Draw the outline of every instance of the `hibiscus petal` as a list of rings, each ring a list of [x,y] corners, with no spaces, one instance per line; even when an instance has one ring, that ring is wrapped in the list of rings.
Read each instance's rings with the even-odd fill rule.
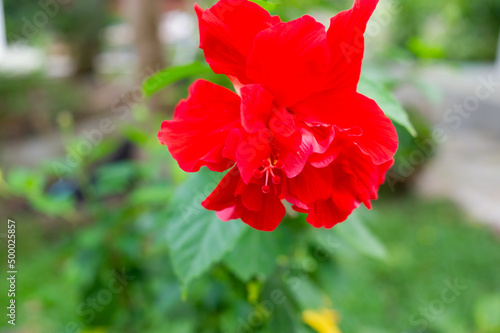
[[[368,21],[376,7],[378,0],[355,0],[353,7],[349,10],[340,12],[331,19],[330,26],[327,33],[327,40],[331,55],[331,60],[329,73],[326,77],[325,89],[349,89],[356,90],[360,75],[362,62],[364,51],[364,34],[366,27]]]
[[[341,195],[333,197],[331,199],[314,203],[313,207],[306,219],[308,223],[317,228],[323,227],[328,229],[331,228],[337,224],[346,220],[353,210],[359,206],[359,203],[353,198],[342,193]]]
[[[285,190],[287,200],[294,203],[298,201],[308,206],[315,201],[320,201],[328,199],[331,195],[332,191],[332,185],[333,177],[331,168],[323,168],[319,169],[314,167],[307,163],[302,172],[294,178],[287,178],[285,183],[286,191]],[[289,199],[291,195],[295,199],[289,200]]]
[[[277,134],[282,137],[288,138],[297,132],[294,120],[291,114],[284,108],[280,107],[274,109],[269,123],[269,127],[273,133]]]
[[[218,211],[216,213],[219,219],[225,222],[235,219],[238,219],[240,216],[240,214],[237,208],[237,206],[234,206]]]
[[[229,132],[239,125],[240,113],[240,98],[231,91],[204,80],[197,80],[190,88],[190,95],[187,100],[181,101],[175,111],[173,120],[163,122],[158,135],[159,141],[167,146],[170,152],[181,168],[187,172],[197,172],[201,166],[206,166],[213,171],[224,171],[235,163],[222,155]]]
[[[270,135],[266,129],[257,133],[252,134],[244,132],[241,136],[236,151],[236,159],[237,165],[243,180],[247,185],[252,178],[254,170],[261,168],[262,162],[270,157],[271,150],[269,144],[269,139]]]
[[[262,202],[262,206],[260,211],[243,210],[240,215],[243,222],[258,230],[265,231],[271,231],[275,230],[282,220],[286,213],[286,209],[277,195],[270,193],[266,194]]]
[[[335,132],[331,126],[321,126],[302,124],[298,127],[299,136],[300,140],[298,145],[291,145],[286,138],[279,138],[280,146],[283,155],[284,167],[284,171],[288,178],[292,178],[298,175],[303,169],[311,155],[316,155],[313,153],[324,153],[328,148],[335,136]]]
[[[204,208],[209,210],[220,211],[233,207],[237,204],[236,199],[235,193],[238,186],[241,180],[239,172],[237,168],[233,167],[221,180],[217,186],[214,190],[201,204]]]
[[[301,139],[299,147],[290,147],[286,145],[282,145],[281,149],[283,156],[282,158],[284,163],[283,171],[289,179],[297,176],[302,171],[305,166],[309,156],[313,151],[314,144],[315,140],[314,136],[311,132],[304,128],[300,126],[299,130],[301,133]]]
[[[347,218],[355,208],[359,207],[360,202],[357,198],[355,190],[352,183],[354,179],[352,174],[346,173],[343,169],[343,164],[335,160],[335,163],[323,169],[329,170],[329,171],[332,176],[331,196],[325,200],[319,200],[311,204],[309,214],[305,221],[317,228],[325,227],[326,228],[331,228],[335,225],[347,219]]]
[[[339,159],[339,163],[342,167],[344,173],[349,175],[351,179],[349,184],[352,192],[360,202],[363,202],[367,208],[371,209],[371,200],[377,199],[379,186],[384,182],[385,175],[387,171],[393,164],[393,159],[379,165],[374,164],[370,158],[353,147],[353,148],[343,151]]]
[[[330,228],[343,221],[359,206],[362,201],[368,209],[371,209],[371,200],[377,199],[379,186],[384,182],[385,175],[387,171],[393,164],[393,160],[388,161],[380,165],[374,164],[370,157],[364,154],[360,150],[353,146],[343,150],[333,164],[324,169],[329,169],[332,175],[331,197],[326,200],[321,200],[309,205],[309,214],[306,221],[317,228],[321,227]]]
[[[242,102],[241,107],[241,117],[242,125],[248,133],[254,133],[268,128],[273,132],[273,136],[276,135],[286,139],[297,131],[293,117],[286,109],[277,105],[273,96],[259,84],[249,84],[240,89]]]
[[[252,184],[248,184],[245,188],[244,192],[243,192],[241,197],[243,205],[249,210],[257,212],[261,210],[263,206],[264,194],[262,191],[262,185]]]
[[[239,218],[247,224],[256,229],[264,231],[273,231],[279,224],[285,215],[286,211],[279,197],[279,191],[272,191],[266,195],[261,191],[261,186],[253,183],[245,185],[236,166],[226,174],[218,185],[210,195],[202,202],[202,206],[207,209],[216,211],[219,218],[224,221]]]
[[[332,130],[335,134],[335,140],[325,151],[311,154],[308,161],[313,166],[317,168],[321,168],[325,167],[329,165],[335,160],[342,150],[354,145],[353,141],[353,136],[359,137],[362,133],[361,129],[358,127],[346,130],[343,130],[335,126],[332,126]]]
[[[246,73],[246,62],[252,48],[254,37],[261,31],[281,22],[277,16],[272,17],[269,13],[255,3],[245,0],[221,0],[207,10],[203,10],[198,4],[194,5],[198,16],[200,33],[200,47],[204,50],[205,58],[214,72],[233,76],[243,83],[249,83]]]
[[[334,125],[342,129],[353,129],[352,132],[356,134],[350,136],[363,152],[371,157],[375,164],[381,164],[391,159],[394,155],[398,146],[398,140],[396,131],[390,120],[385,115],[374,101],[360,94],[353,91],[340,91],[330,90],[312,96],[306,100],[296,105],[292,110],[296,114],[303,117],[328,124]],[[362,130],[362,135],[360,131],[356,127]]]
[[[251,84],[242,87],[240,91],[241,95],[241,119],[242,125],[248,133],[254,133],[267,128],[274,109],[273,100],[274,102],[274,97],[259,84]]]
[[[285,107],[291,106],[310,95],[318,86],[318,81],[324,73],[327,68],[330,58],[326,37],[325,27],[307,15],[293,21],[279,24],[261,32],[255,37],[254,45],[248,60],[247,74],[250,79],[263,85],[265,89],[272,93],[280,106]]]
[[[227,135],[226,141],[222,154],[223,157],[234,161],[236,160],[236,153],[237,145],[239,141],[242,131],[243,130],[236,128],[234,128],[229,131],[228,137]]]

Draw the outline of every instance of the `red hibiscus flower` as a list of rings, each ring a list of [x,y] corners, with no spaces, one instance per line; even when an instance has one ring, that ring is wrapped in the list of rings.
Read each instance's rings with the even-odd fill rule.
[[[239,218],[255,229],[273,231],[285,215],[284,199],[297,211],[308,214],[307,221],[315,227],[330,228],[343,221],[362,203],[371,208],[370,201],[377,198],[377,191],[393,161],[398,144],[395,128],[374,101],[356,92],[360,75],[364,46],[363,33],[378,0],[356,0],[352,9],[340,13],[332,18],[328,29],[307,15],[290,22],[284,22],[248,0],[222,0],[206,11],[195,5],[199,21],[201,43],[207,62],[215,72],[227,75],[234,84],[236,93],[206,81],[198,80],[191,86],[189,97],[177,106],[173,120],[163,122],[158,136],[161,143],[165,144],[182,169],[188,172],[196,172],[203,166],[218,172],[230,169],[213,192],[202,204],[207,209],[216,211],[223,221]]]

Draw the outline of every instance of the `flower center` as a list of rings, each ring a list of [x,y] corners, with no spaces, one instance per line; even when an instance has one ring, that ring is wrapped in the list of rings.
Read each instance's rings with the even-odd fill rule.
[[[271,180],[275,185],[280,184],[281,178],[274,173],[273,169],[282,169],[284,166],[284,162],[280,160],[276,161],[277,162],[273,165],[269,159],[265,159],[262,163],[261,169],[255,169],[253,172],[254,178],[259,179],[265,176],[265,183],[262,187],[262,192],[266,194],[270,192],[271,188],[268,184],[270,176]]]

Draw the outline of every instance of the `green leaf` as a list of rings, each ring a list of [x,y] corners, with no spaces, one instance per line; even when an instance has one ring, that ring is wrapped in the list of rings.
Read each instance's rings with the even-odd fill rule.
[[[239,241],[237,246],[224,258],[224,262],[233,273],[245,282],[258,275],[265,278],[269,276],[274,270],[276,266],[276,260],[279,255],[286,253],[288,240],[284,236],[280,228],[272,233],[259,231],[254,229],[249,229],[242,237]]]
[[[129,125],[130,126],[125,126],[122,130],[123,135],[128,139],[134,143],[140,146],[144,146],[148,141],[151,137],[147,132],[135,126]]]
[[[171,214],[166,236],[169,244],[173,268],[178,277],[185,286],[191,281],[206,271],[213,265],[222,259],[225,254],[232,249],[247,227],[240,221],[223,222],[216,216],[215,212],[206,210],[201,206],[201,202],[213,189],[221,178],[219,174],[206,170],[202,170],[190,178],[182,185],[178,189],[171,204]]]
[[[475,307],[474,317],[477,327],[482,332],[500,332],[500,294],[494,294],[487,296],[483,296],[477,303]]]
[[[342,239],[354,248],[361,253],[380,260],[384,260],[387,256],[387,252],[385,247],[364,225],[356,212],[351,215],[347,221],[336,226],[332,230]]]
[[[278,4],[279,3],[275,3],[263,0],[249,0],[257,4],[266,10],[270,12],[270,11],[274,11],[277,8]]]
[[[412,136],[416,136],[418,134],[410,121],[407,113],[400,104],[389,91],[382,86],[370,80],[365,77],[361,77],[358,86],[358,91],[362,94],[376,101],[379,106],[390,119],[404,127]]]
[[[307,333],[312,331],[305,328],[304,324],[300,320],[300,315],[298,315],[296,310],[292,303],[288,301],[282,304],[276,304],[276,308],[270,315],[270,322],[267,326],[263,332],[264,333],[286,332],[287,333]]]
[[[328,297],[318,286],[314,284],[312,280],[304,277],[304,278],[296,280],[297,282],[289,287],[290,291],[298,305],[301,311],[307,310],[311,310],[325,308],[329,308],[331,302]]]
[[[262,314],[263,317],[268,319],[261,329],[254,331],[261,333],[273,333],[277,332],[298,333],[310,332],[301,321],[301,317],[293,299],[293,295],[290,295],[288,283],[290,278],[279,278],[279,276],[272,276],[266,284],[265,288],[262,293],[261,302],[255,303],[254,313]],[[242,318],[248,318],[247,327],[243,326],[243,329],[247,328],[246,331],[250,331],[251,320],[252,316],[247,316]],[[298,289],[302,286],[298,284]]]
[[[195,62],[190,64],[181,66],[171,67],[163,70],[153,75],[146,79],[143,85],[143,91],[145,95],[149,97],[153,95],[162,89],[171,84],[180,80],[199,75],[206,73],[210,73],[211,69],[207,65],[197,62]]]
[[[26,198],[34,209],[45,214],[57,216],[71,213],[74,208],[74,200],[71,198],[64,195],[51,195],[44,192],[45,183],[46,183],[44,176],[40,172],[23,169],[15,169],[9,173],[7,180],[8,188],[12,193]]]
[[[73,211],[75,202],[72,198],[68,198],[60,196],[43,195],[41,196],[36,196],[30,199],[30,203],[36,210],[48,215],[57,216],[69,214]]]
[[[100,196],[105,196],[124,193],[137,175],[138,170],[135,163],[127,161],[120,161],[109,164],[106,164],[98,168],[96,172],[97,179],[95,187],[96,193]]]
[[[167,183],[160,182],[160,183],[141,186],[131,192],[128,198],[128,202],[133,205],[142,205],[147,206],[160,205],[164,205],[168,203],[172,195],[171,189]]]
[[[39,196],[42,194],[45,184],[45,180],[42,174],[25,169],[14,169],[10,171],[7,177],[7,183],[11,192],[20,195],[30,198],[35,196]]]

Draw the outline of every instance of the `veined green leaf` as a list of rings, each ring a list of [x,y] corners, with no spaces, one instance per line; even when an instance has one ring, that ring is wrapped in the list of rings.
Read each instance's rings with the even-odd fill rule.
[[[300,310],[311,310],[324,308],[328,308],[332,305],[328,304],[331,302],[328,297],[311,279],[307,278],[303,278],[301,279],[297,279],[295,284],[289,286],[290,291],[295,299]]]
[[[266,277],[272,273],[276,266],[276,259],[281,254],[285,254],[287,249],[288,241],[280,228],[271,233],[259,231],[254,229],[249,229],[238,242],[238,246],[234,249],[224,258],[224,262],[231,270],[231,271],[243,281],[247,282],[256,275],[260,275]]]
[[[385,246],[369,231],[361,221],[356,212],[350,216],[348,220],[336,226],[332,229],[339,237],[349,244],[359,252],[377,259],[382,260],[386,259],[387,253]]]
[[[215,212],[206,210],[201,206],[201,202],[217,184],[221,176],[214,180],[215,173],[206,170],[202,170],[188,179],[177,191],[171,204],[171,212],[166,236],[169,245],[173,268],[178,277],[185,286],[195,278],[205,272],[214,264],[221,260],[226,253],[232,249],[247,227],[240,221],[223,222],[216,216]]]
[[[197,62],[190,63],[192,64],[178,66],[167,68],[151,76],[144,81],[143,87],[143,91],[146,96],[149,97],[153,95],[162,89],[171,84],[180,80],[188,78],[193,76],[211,72],[210,67],[204,64]]]

